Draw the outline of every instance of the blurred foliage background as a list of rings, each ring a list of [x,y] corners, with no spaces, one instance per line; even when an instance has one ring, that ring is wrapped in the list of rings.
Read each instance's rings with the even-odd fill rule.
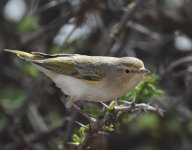
[[[115,149],[128,150],[191,150],[192,146],[192,54],[192,0],[32,0],[1,0],[0,3],[0,117],[0,149],[5,150],[50,150],[77,149],[77,147],[69,144],[71,142],[80,140],[82,131],[76,121],[87,124],[87,120],[74,111],[65,109],[63,102],[64,97],[58,88],[54,85],[50,79],[35,69],[32,65],[22,61],[14,56],[7,54],[2,51],[4,48],[11,49],[17,49],[30,52],[35,51],[47,53],[74,53],[90,55],[106,55],[119,57],[124,56],[133,56],[142,59],[151,72],[158,75],[158,79],[155,77],[151,79],[151,85],[148,84],[146,89],[140,94],[138,102],[144,102],[159,106],[166,111],[163,117],[153,113],[125,114],[116,122],[116,129],[109,128],[108,135],[99,135],[93,138],[90,144],[90,149],[109,150]],[[153,96],[149,91],[153,91],[157,94],[162,92],[158,88],[162,89],[164,92],[163,96]],[[90,107],[99,107],[95,104],[82,102],[80,105],[84,104]],[[129,94],[123,98],[131,96]],[[158,86],[157,90],[154,85]]]

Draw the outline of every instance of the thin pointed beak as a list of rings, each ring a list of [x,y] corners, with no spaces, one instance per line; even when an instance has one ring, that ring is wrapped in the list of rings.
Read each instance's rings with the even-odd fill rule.
[[[150,74],[150,71],[146,69],[142,69],[138,72],[140,73],[145,74]]]

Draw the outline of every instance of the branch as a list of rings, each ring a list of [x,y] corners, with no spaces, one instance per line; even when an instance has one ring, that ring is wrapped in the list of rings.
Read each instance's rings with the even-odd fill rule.
[[[34,144],[41,141],[45,141],[43,140],[48,139],[50,138],[54,136],[52,135],[55,135],[58,131],[59,130],[65,127],[66,123],[66,122],[65,120],[62,124],[48,130],[44,132],[41,132],[25,136],[27,137],[27,142],[31,144]],[[9,150],[24,149],[25,146],[26,148],[25,144],[26,145],[25,143],[11,142],[13,143],[9,143],[4,146],[4,150]],[[28,149],[28,146],[27,147]]]
[[[109,32],[110,32],[110,38],[109,45],[107,46],[105,54],[109,54],[109,53],[111,49],[114,45],[116,42],[116,41],[125,30],[127,25],[127,22],[131,20],[134,15],[144,3],[145,2],[147,1],[145,0],[137,0],[133,3],[135,4],[134,7],[126,11],[123,15],[118,23],[113,27],[112,28]]]
[[[126,106],[114,106],[114,108],[110,110],[109,111],[107,115],[104,118],[100,119],[99,119],[93,124],[94,123],[90,124],[90,126],[89,131],[86,133],[81,143],[78,148],[78,150],[82,150],[85,149],[88,144],[88,143],[92,137],[93,137],[101,131],[102,131],[104,126],[110,123],[112,123],[116,120],[118,112],[126,112],[130,113],[143,112],[153,112],[159,114],[161,116],[163,116],[164,110],[160,109],[162,108],[152,106],[152,105],[144,103],[140,103],[138,104],[134,102],[128,102]],[[107,107],[109,108],[108,105]]]
[[[125,106],[115,106],[115,111],[130,112],[130,113],[133,112],[139,112],[137,111],[141,112],[139,111],[150,112],[154,112],[160,115],[161,116],[163,116],[164,111],[158,107],[155,107],[149,104],[143,103],[135,104],[137,103],[129,103],[129,105]]]
[[[130,20],[133,16],[143,4],[146,0],[137,0],[133,3],[135,3],[135,6],[131,9],[125,12],[120,21],[118,24],[117,29],[116,27],[115,31],[113,31],[112,37],[114,37],[118,35],[119,34],[124,31],[124,29],[126,26],[128,20]]]
[[[85,13],[90,10],[97,7],[99,3],[102,0],[87,0],[80,4],[80,5],[79,9],[76,10],[72,10],[67,13],[63,16],[59,18],[52,23],[48,25],[44,26],[43,26],[39,28],[35,31],[31,33],[28,35],[23,36],[20,41],[22,46],[28,45],[28,44],[33,42],[41,37],[45,37],[51,33],[53,34],[57,33],[59,29],[73,17],[75,17],[77,20],[78,21],[83,17],[81,16],[85,16]]]

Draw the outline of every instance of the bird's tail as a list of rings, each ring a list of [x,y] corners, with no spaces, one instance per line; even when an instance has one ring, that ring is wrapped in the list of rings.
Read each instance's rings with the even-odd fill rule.
[[[66,53],[58,54],[48,54],[37,52],[29,52],[31,53],[22,51],[19,50],[16,50],[4,49],[4,51],[12,53],[17,54],[18,58],[19,56],[20,58],[30,62],[35,62],[46,59],[50,58],[63,57],[68,57],[76,55],[79,55],[77,54],[64,54]]]
[[[4,51],[16,54],[16,55],[22,59],[23,59],[30,62],[41,60],[45,59],[46,55],[47,54],[44,55],[41,53],[32,52],[30,53],[18,50],[16,50],[4,49]]]

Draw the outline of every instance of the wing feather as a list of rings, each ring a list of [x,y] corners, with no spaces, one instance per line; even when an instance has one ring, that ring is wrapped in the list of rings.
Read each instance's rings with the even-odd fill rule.
[[[51,55],[38,52],[32,52],[30,53],[18,50],[13,50],[5,49],[4,51],[10,52],[16,54],[21,58],[27,61],[35,64],[45,68],[54,72],[62,74],[67,75],[80,79],[82,79],[90,81],[99,81],[106,76],[106,72],[101,68],[100,63],[96,62],[99,61],[95,59],[95,57],[88,56],[75,54],[55,54]]]
[[[54,72],[62,74],[71,76],[76,78],[81,79],[92,81],[98,81],[105,77],[105,73],[99,69],[98,65],[87,63],[85,61],[81,62],[77,61],[71,57],[66,57],[64,56],[60,57],[61,56],[52,58],[45,59],[44,61],[38,62],[40,61],[34,62],[34,61],[32,62],[41,66]]]

